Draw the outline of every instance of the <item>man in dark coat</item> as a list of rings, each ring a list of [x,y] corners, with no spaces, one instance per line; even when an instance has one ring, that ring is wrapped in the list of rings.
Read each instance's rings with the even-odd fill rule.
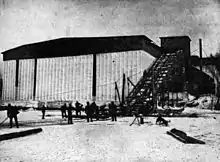
[[[44,104],[42,107],[42,119],[45,119],[45,114],[46,108]]]
[[[76,111],[76,116],[77,118],[80,112],[80,116],[81,114],[81,110],[83,105],[77,101],[76,101],[75,105]]]
[[[13,120],[14,117],[15,123],[17,128],[19,128],[17,117],[17,114],[19,114],[19,112],[17,108],[18,107],[12,107],[11,104],[8,104],[7,114],[10,120],[10,128],[12,128],[13,123],[12,119]]]
[[[91,110],[92,108],[93,113],[95,116],[96,120],[99,120],[99,108],[94,101],[91,105]]]
[[[72,119],[72,112],[73,108],[71,103],[69,103],[68,110],[68,124],[73,124]]]
[[[113,101],[109,104],[109,108],[112,119],[112,121],[117,121],[117,107],[114,103]]]
[[[62,118],[66,118],[67,116],[66,112],[67,108],[66,102],[62,107],[61,105],[61,110]]]
[[[90,119],[91,122],[93,122],[92,117],[92,113],[93,113],[89,102],[88,101],[85,107],[85,112],[87,116],[87,121],[88,123]]]

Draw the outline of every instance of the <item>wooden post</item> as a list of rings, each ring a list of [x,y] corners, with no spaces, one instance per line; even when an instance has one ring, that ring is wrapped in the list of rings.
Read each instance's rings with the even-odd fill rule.
[[[93,54],[93,74],[92,89],[92,98],[94,102],[96,99],[96,54]]]
[[[127,82],[128,90],[128,95],[129,93],[129,78],[127,78]]]
[[[16,62],[16,72],[15,76],[16,74],[15,79],[15,100],[18,100],[18,85],[19,71],[19,59],[17,59]]]
[[[35,100],[36,96],[36,86],[37,72],[37,58],[35,58],[34,61],[34,81],[33,94],[33,100]]]
[[[125,74],[123,74],[123,79],[122,92],[122,106],[124,104],[125,94],[124,96],[125,84]]]
[[[115,81],[115,103],[117,100],[117,85]]]
[[[200,61],[200,70],[202,73],[202,63],[203,65],[202,60],[202,39],[199,39],[199,47]]]
[[[117,84],[117,82],[115,82],[115,87],[116,93],[117,95],[115,98],[116,101],[116,98],[118,96],[119,101],[121,104],[120,96]]]

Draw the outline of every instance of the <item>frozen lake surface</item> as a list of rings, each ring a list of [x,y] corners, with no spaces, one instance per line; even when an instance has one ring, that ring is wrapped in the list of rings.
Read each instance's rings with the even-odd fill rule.
[[[61,118],[61,113],[58,111],[46,112],[47,116],[44,122],[41,118],[41,112],[37,111],[31,111],[21,112],[18,117],[21,125],[19,129],[15,128],[9,129],[7,120],[0,129],[0,134],[41,127],[43,130],[42,132],[34,135],[3,141],[0,142],[0,162],[45,162],[94,161],[150,161],[170,161],[177,162],[188,161],[197,162],[209,161],[216,162],[220,161],[220,112],[205,110],[188,108],[183,112],[195,112],[203,116],[196,118],[181,117],[165,118],[171,120],[169,127],[164,127],[155,125],[156,117],[145,117],[145,124],[140,126],[136,125],[128,126],[133,121],[134,117],[120,117],[116,123],[109,120],[101,121],[95,121],[92,123],[87,123],[85,119],[73,119],[74,125],[67,125],[67,121]],[[184,131],[191,136],[204,141],[206,145],[192,144],[184,144],[170,136],[165,132],[173,128],[179,129]],[[1,121],[5,118],[6,112],[0,112],[0,117]]]

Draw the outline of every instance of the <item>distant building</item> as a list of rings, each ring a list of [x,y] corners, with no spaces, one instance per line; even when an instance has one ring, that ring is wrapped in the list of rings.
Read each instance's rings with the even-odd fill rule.
[[[3,101],[26,101],[30,100],[43,101],[75,101],[77,100],[81,102],[90,101],[94,99],[102,102],[114,100],[115,96],[115,83],[116,81],[120,94],[122,87],[122,77],[124,72],[126,77],[129,77],[135,85],[142,75],[144,70],[151,64],[153,60],[161,55],[161,48],[155,44],[150,39],[145,36],[140,35],[138,36],[101,37],[83,38],[63,38],[25,45],[3,52],[4,67],[3,80],[3,90],[2,97]]]

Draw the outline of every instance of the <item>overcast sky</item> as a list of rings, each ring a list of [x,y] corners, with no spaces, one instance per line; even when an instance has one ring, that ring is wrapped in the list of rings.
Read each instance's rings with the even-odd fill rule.
[[[192,40],[191,47],[192,52],[197,55],[199,51],[195,51],[198,47],[198,39],[203,38],[204,49],[207,54],[216,52],[220,45],[220,4],[219,0],[0,0],[1,15],[0,18],[0,52],[21,45],[29,43],[67,36],[76,37],[126,35],[146,35],[160,46],[160,41],[159,37],[164,36],[189,35]]]

